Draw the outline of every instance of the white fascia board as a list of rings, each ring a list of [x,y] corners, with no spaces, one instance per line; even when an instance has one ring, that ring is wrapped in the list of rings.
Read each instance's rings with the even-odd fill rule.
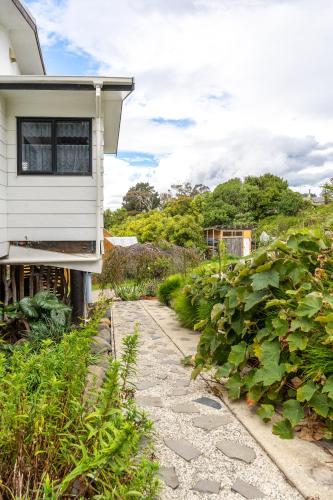
[[[8,257],[0,259],[0,264],[3,265],[9,264],[14,265],[45,265],[84,271],[101,273],[102,264],[102,258],[92,254],[69,254],[36,249],[25,247],[11,245],[9,251]]]

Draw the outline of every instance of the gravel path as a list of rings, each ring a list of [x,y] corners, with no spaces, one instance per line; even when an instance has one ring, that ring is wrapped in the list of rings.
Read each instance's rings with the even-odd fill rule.
[[[160,495],[161,499],[169,500],[215,499],[234,500],[244,498],[261,498],[281,500],[297,500],[303,498],[286,480],[277,467],[258,445],[241,424],[217,398],[210,393],[205,383],[199,378],[195,381],[190,381],[191,369],[183,367],[180,362],[183,356],[181,352],[194,352],[197,336],[190,331],[180,328],[176,322],[172,311],[156,302],[139,301],[135,302],[116,302],[113,306],[113,325],[117,349],[119,353],[122,337],[133,332],[134,326],[137,322],[140,333],[140,347],[138,360],[137,387],[137,403],[148,411],[155,424],[156,440],[156,452],[161,465],[161,476],[165,485]],[[177,340],[172,341],[161,327],[159,319],[168,322],[177,332]]]

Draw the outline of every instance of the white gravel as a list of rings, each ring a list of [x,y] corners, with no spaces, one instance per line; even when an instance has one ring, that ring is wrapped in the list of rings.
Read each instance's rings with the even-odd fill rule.
[[[138,381],[152,381],[156,383],[151,387],[137,392],[137,396],[159,396],[163,403],[163,407],[146,408],[154,422],[156,438],[156,453],[161,464],[168,466],[174,466],[180,483],[178,488],[174,490],[165,486],[160,495],[161,500],[181,499],[179,500],[210,499],[236,500],[244,498],[230,489],[237,477],[259,488],[267,499],[286,500],[297,500],[303,498],[286,480],[277,467],[237,420],[222,403],[222,409],[214,409],[198,403],[193,403],[202,415],[230,414],[231,423],[209,432],[193,426],[192,421],[198,414],[179,414],[172,411],[171,406],[179,403],[192,402],[203,395],[217,400],[215,396],[209,393],[206,384],[200,379],[190,383],[187,395],[172,396],[174,389],[179,388],[178,380],[190,380],[191,368],[184,368],[180,363],[182,355],[175,345],[152,318],[150,309],[150,315],[139,300],[138,302],[116,302],[113,306],[113,320],[117,351],[121,351],[121,340],[123,336],[133,332],[134,324],[138,324],[141,339],[138,360]],[[257,458],[250,464],[229,458],[216,448],[216,443],[222,439],[233,439],[239,443],[253,448]],[[186,439],[203,453],[189,463],[164,445],[163,438]],[[210,479],[220,482],[221,486],[219,494],[204,494],[190,490],[199,479]],[[177,326],[182,338],[192,338],[187,344],[193,347],[193,334]],[[169,328],[174,320],[172,312],[167,307],[163,311],[164,320],[170,313]],[[179,364],[164,364],[166,360],[176,360]],[[162,337],[153,341],[152,336]],[[161,375],[168,375],[163,381]],[[162,352],[167,348],[171,353]]]

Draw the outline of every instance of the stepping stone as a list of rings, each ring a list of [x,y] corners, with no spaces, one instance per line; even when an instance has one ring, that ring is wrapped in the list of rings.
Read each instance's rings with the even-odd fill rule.
[[[160,353],[167,354],[175,354],[175,351],[171,349],[158,349],[159,354]]]
[[[223,453],[230,458],[238,459],[247,463],[251,463],[255,460],[256,456],[255,451],[251,448],[247,446],[242,445],[235,441],[225,439],[216,443],[217,448]]]
[[[159,336],[151,336],[151,339],[155,341],[156,340],[161,339],[161,337]]]
[[[200,413],[196,406],[190,403],[179,403],[181,404],[173,405],[171,408],[173,412],[178,413]]]
[[[157,378],[161,380],[163,380],[167,379],[168,375],[167,374],[163,374],[164,373],[160,374],[157,374],[156,377]]]
[[[175,386],[178,387],[188,387],[190,385],[190,381],[189,380],[185,380],[177,379],[175,382]]]
[[[211,407],[211,408],[220,409],[222,408],[222,405],[218,402],[208,397],[202,397],[195,400],[194,401],[201,404]]]
[[[185,339],[185,337],[181,337],[180,340],[185,341],[192,341],[192,339],[186,337]]]
[[[160,466],[158,471],[158,475],[165,483],[165,484],[173,489],[176,489],[179,485],[179,483],[177,475],[175,471],[175,467],[173,466]]]
[[[219,482],[207,479],[203,479],[198,481],[197,482],[192,488],[192,490],[204,493],[218,494],[220,489],[220,484]]]
[[[136,384],[137,391],[138,389],[139,391],[148,389],[157,385],[159,385],[155,383],[157,382],[149,381],[141,381]]]
[[[179,440],[169,439],[165,438],[164,441],[165,445],[181,457],[187,461],[191,461],[191,460],[196,458],[201,455],[201,452],[196,448],[188,441],[184,439],[177,439]]]
[[[161,364],[166,365],[179,365],[179,361],[177,360],[171,359],[167,359],[163,361],[162,360]]]
[[[224,425],[228,424],[232,422],[232,419],[230,415],[201,415],[203,416],[195,417],[192,421],[193,425],[196,427],[202,428],[203,429],[209,431],[216,429],[221,426]]]
[[[160,397],[154,396],[138,396],[136,399],[136,400],[139,405],[151,407],[163,407],[163,403]]]
[[[188,390],[184,388],[174,388],[169,394],[168,392],[168,396],[172,397],[175,396],[183,396],[188,394]]]
[[[241,495],[245,498],[249,500],[251,499],[264,498],[265,496],[258,488],[246,482],[239,478],[237,478],[233,485],[231,487],[232,490]]]

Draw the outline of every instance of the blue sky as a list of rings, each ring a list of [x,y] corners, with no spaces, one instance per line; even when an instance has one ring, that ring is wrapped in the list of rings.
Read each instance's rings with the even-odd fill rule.
[[[30,0],[25,2],[37,21],[48,73],[69,75],[102,74],[117,76],[135,76],[136,90],[124,103],[118,157],[106,156],[105,161],[105,204],[113,208],[120,206],[122,197],[134,181],[149,181],[160,191],[166,191],[171,184],[191,181],[212,187],[234,176],[259,175],[268,171],[285,178],[295,190],[320,192],[320,186],[333,175],[333,66],[329,64],[333,42],[333,2],[329,0],[180,0],[93,0],[94,9],[90,0]]]

